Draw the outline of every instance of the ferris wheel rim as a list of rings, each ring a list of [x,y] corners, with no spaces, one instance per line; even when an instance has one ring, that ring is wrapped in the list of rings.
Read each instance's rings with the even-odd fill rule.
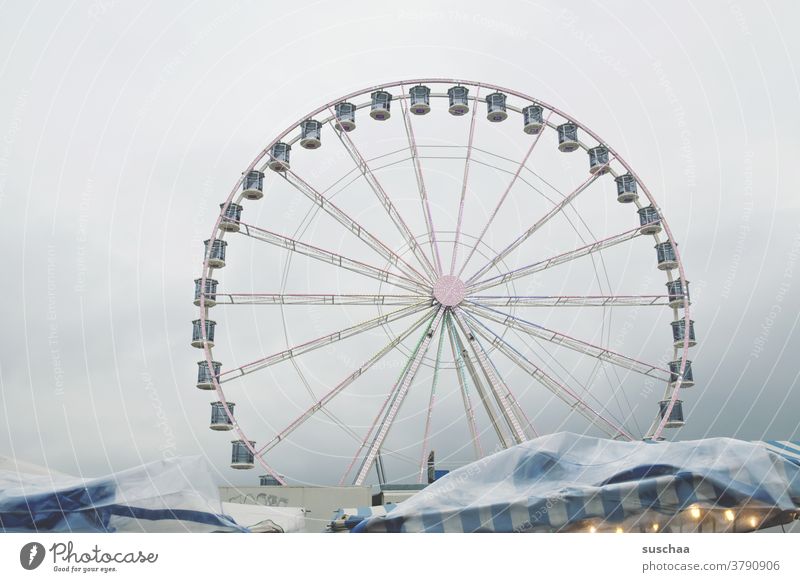
[[[254,158],[221,206],[222,210],[217,217],[209,240],[213,241],[224,238],[225,231],[220,228],[225,210],[232,202],[242,184],[246,173],[256,168],[258,164],[268,156],[272,147],[283,140],[304,121],[332,108],[337,103],[349,100],[378,90],[402,87],[405,94],[395,97],[399,99],[406,99],[405,86],[417,85],[426,83],[453,84],[497,91],[537,104],[548,110],[546,126],[555,127],[548,122],[553,113],[573,124],[607,148],[609,153],[635,180],[649,202],[658,212],[667,241],[672,241],[679,281],[684,289],[688,289],[683,262],[667,220],[647,186],[621,155],[589,128],[572,116],[541,100],[512,89],[489,83],[447,78],[423,78],[388,82],[349,93],[334,101],[329,102],[306,115],[283,131]],[[679,378],[671,393],[666,411],[659,422],[655,423],[645,436],[650,438],[659,439],[669,419],[673,407],[678,400],[688,359],[689,341],[684,341],[680,354]],[[213,383],[220,401],[224,406],[235,431],[248,449],[258,458],[263,467],[281,483],[281,477],[263,460],[263,455],[259,455],[234,418],[229,408],[219,381],[214,376]],[[208,367],[213,365],[212,347],[206,335],[207,308],[204,295],[201,294],[199,319],[203,342],[203,350]],[[206,253],[200,280],[203,290],[214,267],[209,264],[210,254]],[[688,291],[683,296],[683,321],[687,334],[691,324]],[[485,100],[476,95],[471,98],[475,103]],[[673,282],[672,275],[667,272],[668,280]],[[535,137],[537,141],[544,130]],[[679,307],[672,307],[676,314]],[[473,122],[476,109],[477,105],[473,110]],[[455,255],[451,262],[455,264]],[[581,144],[584,150],[589,149]]]

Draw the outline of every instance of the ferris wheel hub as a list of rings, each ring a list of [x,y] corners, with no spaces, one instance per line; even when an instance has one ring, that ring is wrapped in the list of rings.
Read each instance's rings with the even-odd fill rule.
[[[462,302],[466,295],[466,288],[464,282],[457,277],[452,275],[444,275],[439,278],[434,285],[433,292],[434,297],[443,307],[453,307],[458,305]]]

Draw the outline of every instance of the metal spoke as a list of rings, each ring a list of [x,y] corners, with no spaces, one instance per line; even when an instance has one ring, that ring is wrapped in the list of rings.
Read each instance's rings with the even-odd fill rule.
[[[343,474],[338,484],[342,486],[347,478],[358,459],[362,450],[366,447],[370,437],[378,424],[380,418],[386,409],[390,402],[394,393],[394,388],[405,376],[409,369],[425,338],[430,331],[433,323],[432,317],[425,330],[418,340],[413,350],[409,355],[392,389],[387,395],[382,405],[378,411],[373,421]],[[438,308],[433,315],[438,314],[439,310]]]
[[[427,313],[410,327],[385,346],[316,402],[282,430],[259,450],[257,454],[262,455],[272,449],[306,421],[323,408],[339,394],[359,378],[375,364],[405,340],[424,323],[433,318],[433,314]]]
[[[474,314],[479,315],[500,324],[523,332],[527,334],[599,359],[641,374],[662,380],[667,380],[671,376],[669,371],[658,366],[637,360],[607,349],[560,333],[494,309],[478,305],[470,302],[465,308]]]
[[[667,306],[669,302],[669,295],[655,295],[607,296],[603,295],[593,296],[506,296],[477,295],[469,297],[471,302],[484,306],[499,307],[512,306],[535,307],[578,307],[593,306],[604,307],[627,306]]]
[[[432,337],[439,325],[445,312],[439,307],[437,313],[422,342],[401,381],[397,383],[390,394],[391,402],[377,430],[367,451],[354,481],[354,485],[362,485],[402,405],[422,361],[426,353]]]
[[[308,184],[292,171],[288,170],[281,174],[287,182],[304,195],[311,201],[360,239],[382,257],[409,277],[422,282],[426,282],[426,277],[420,273],[411,265],[401,257],[395,253],[384,243],[368,231],[356,221],[335,205],[326,197]]]
[[[242,305],[315,305],[358,306],[389,306],[412,305],[431,300],[429,296],[417,295],[380,295],[358,294],[279,294],[257,293],[221,293],[217,292],[214,297],[217,304]]]
[[[639,227],[611,237],[597,241],[570,251],[549,258],[473,284],[469,289],[469,293],[474,293],[521,278],[576,259],[607,249],[642,235]]]
[[[426,302],[397,310],[358,324],[295,346],[236,368],[220,373],[220,383],[227,382],[232,380],[320,348],[360,334],[388,323],[408,316],[430,307],[430,304]]]
[[[454,336],[455,332],[451,318],[448,317],[446,324],[450,346],[454,361],[457,376],[464,406],[465,413],[469,428],[476,460],[483,457],[483,452],[480,443],[475,415],[470,396],[468,391],[468,387],[464,373],[465,364],[461,354],[461,350],[457,348],[456,338]]]
[[[600,176],[603,172],[598,172],[587,179],[562,200],[558,203],[546,214],[523,233],[519,236],[513,242],[470,277],[467,282],[468,284],[473,282],[483,275],[500,262],[513,251],[517,248],[551,219],[559,213]]]
[[[253,238],[312,258],[339,267],[418,293],[427,293],[429,289],[413,280],[367,264],[266,230],[240,222],[240,233]]]
[[[431,252],[433,257],[437,275],[442,275],[442,267],[437,238],[432,216],[429,199],[426,188],[417,146],[412,124],[408,110],[408,106],[405,99],[400,100],[402,115],[409,145],[410,152],[414,163],[415,176],[417,183],[427,230]],[[401,85],[401,89],[405,94],[405,89]]]
[[[527,162],[540,138],[544,134],[544,130],[553,112],[549,111],[544,121],[544,125],[534,139],[532,143],[519,165],[511,180],[486,223],[467,256],[459,271],[458,276],[460,278],[489,228],[493,222],[500,209],[520,175],[522,169],[526,167]]]
[[[635,440],[633,436],[621,426],[604,416],[590,405],[573,390],[550,376],[502,338],[493,332],[486,326],[470,313],[466,313],[467,318],[476,323],[475,330],[478,334],[504,354],[514,363],[547,389],[602,430],[614,439],[621,436],[629,440]]]
[[[451,330],[455,337],[459,351],[474,386],[479,395],[482,404],[498,437],[500,444],[503,448],[507,448],[511,445],[514,438],[506,434],[495,410],[491,399],[484,388],[483,383],[465,345],[461,340],[456,325],[451,322]]]
[[[478,108],[478,99],[480,91],[480,87],[477,88],[471,117],[468,142],[462,181],[462,185],[454,244],[449,273],[450,275],[454,274],[459,245],[466,192],[469,174],[470,162],[472,154],[476,116]]]
[[[347,133],[335,129],[335,125],[331,124],[340,141],[352,158],[358,169],[365,179],[396,228],[403,238],[406,244],[422,266],[431,281],[437,280],[437,272],[425,254],[380,183],[375,176],[369,165]]]
[[[475,355],[483,374],[486,379],[503,416],[511,431],[512,436],[517,443],[525,442],[528,438],[517,415],[519,408],[515,399],[506,385],[496,372],[494,367],[482,346],[477,340],[462,316],[459,308],[454,308],[453,317],[461,330],[468,340],[468,344]]]
[[[440,326],[439,337],[430,394],[423,437],[420,464],[420,470],[418,478],[418,483],[422,483],[426,465],[426,456],[433,410],[436,398],[436,392],[439,376],[441,359],[445,334],[444,330],[447,322],[448,315],[445,311],[444,319],[444,323]]]

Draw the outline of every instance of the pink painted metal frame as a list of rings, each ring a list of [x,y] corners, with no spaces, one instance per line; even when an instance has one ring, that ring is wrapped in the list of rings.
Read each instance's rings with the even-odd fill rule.
[[[326,110],[330,111],[335,104],[381,89],[428,83],[441,84],[459,84],[464,86],[501,92],[531,102],[537,103],[549,111],[547,120],[554,114],[577,125],[580,129],[600,143],[606,144],[601,138],[573,117],[553,106],[520,92],[493,84],[452,78],[426,78],[384,83],[349,93],[320,107],[292,124],[260,152],[246,169],[245,173],[256,168],[258,164],[268,156],[272,146],[298,127],[303,120],[313,117]],[[672,232],[658,205],[647,187],[638,175],[614,149],[606,145],[610,155],[631,174],[652,206],[658,211],[662,227],[668,240],[672,241],[676,257],[678,275],[684,290],[683,305],[683,319],[687,336],[689,332],[691,318],[687,283],[684,266]],[[648,436],[654,439],[660,438],[676,402],[679,398],[683,376],[686,370],[689,342],[684,340],[680,355],[679,378],[672,389],[667,407],[661,419]],[[285,482],[266,462],[257,452],[233,417],[217,377],[211,376],[215,391],[233,425],[235,432],[268,473],[280,483]],[[213,370],[212,354],[206,333],[207,310],[204,293],[199,297],[200,309],[200,323],[205,359],[210,370]],[[221,238],[220,224],[229,205],[237,195],[243,181],[241,177],[235,184],[222,207],[211,233],[210,241]],[[214,269],[209,265],[210,249],[207,249],[203,264],[201,279],[201,289],[205,289],[206,280]],[[477,108],[478,96],[472,98]],[[539,134],[548,126],[546,122]],[[519,169],[525,164],[526,156]]]

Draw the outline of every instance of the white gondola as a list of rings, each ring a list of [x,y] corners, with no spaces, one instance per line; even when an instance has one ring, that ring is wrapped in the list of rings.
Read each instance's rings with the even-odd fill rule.
[[[239,224],[243,207],[235,203],[231,202],[226,206],[223,202],[220,206],[222,214],[222,219],[220,222],[220,229],[229,232],[238,232],[240,228]]]
[[[233,423],[226,412],[224,403],[219,401],[211,403],[211,418],[209,428],[216,431],[227,431],[233,429]],[[227,402],[231,415],[233,415],[235,403],[231,402]]]
[[[469,110],[468,96],[469,92],[468,88],[458,85],[448,89],[449,106],[448,110],[452,115],[459,116],[466,114]]]
[[[665,241],[654,245],[657,252],[657,266],[659,270],[671,270],[677,268],[678,263],[674,247],[671,241]]]
[[[232,443],[231,468],[236,469],[252,469],[254,466],[254,454],[244,441],[240,440],[235,440],[230,443]],[[255,441],[249,441],[250,447],[255,449]]]
[[[691,361],[687,360],[681,384],[681,388],[688,388],[694,386],[693,374]],[[680,370],[681,360],[669,361],[670,375],[670,384],[675,386],[680,376]]]
[[[214,347],[214,334],[216,322],[208,319],[205,320],[205,329],[207,341],[204,342],[202,331],[201,320],[193,320],[193,332],[191,345],[196,348],[203,348],[205,344],[209,347]]]
[[[208,363],[206,360],[198,361],[198,374],[196,388],[203,390],[213,390],[215,387],[212,379],[219,376],[221,369],[221,363],[217,361],[212,361],[212,369],[209,369]]]
[[[242,196],[248,200],[260,200],[263,196],[263,191],[264,173],[257,170],[251,170],[245,175],[242,186],[243,187]]]
[[[300,146],[306,149],[318,149],[321,145],[321,131],[322,125],[319,121],[312,119],[307,119],[300,124],[301,133]]]
[[[544,125],[543,116],[543,108],[540,106],[535,104],[524,107],[522,111],[523,115],[523,130],[525,133],[534,135],[540,133],[540,132]]]
[[[638,187],[635,179],[631,174],[627,173],[615,178],[617,193],[617,201],[623,203],[631,203],[638,199]]]
[[[370,116],[374,119],[381,121],[384,121],[389,119],[391,115],[390,110],[392,95],[386,91],[379,90],[371,93],[371,105]]]
[[[661,220],[657,209],[651,205],[638,209],[638,213],[641,227],[640,232],[644,235],[652,235],[661,232],[662,228],[660,220]]]
[[[200,305],[201,295],[205,295],[205,307],[213,307],[216,303],[216,292],[218,281],[210,278],[206,278],[205,283],[205,289],[201,291],[202,279],[195,279],[195,286],[194,305],[198,306]]]
[[[677,428],[682,427],[685,423],[681,400],[676,400],[671,411],[668,419],[665,424],[665,428]],[[663,420],[670,402],[669,400],[659,401],[660,415],[661,419]]]
[[[686,282],[686,292],[684,293],[683,285],[680,278],[666,283],[668,294],[669,307],[678,308],[683,306],[685,296],[688,301],[689,298],[689,293],[688,289],[689,281]]]
[[[335,126],[337,130],[348,132],[352,131],[356,128],[355,117],[356,106],[354,104],[347,102],[340,102],[335,105],[335,112],[336,122]]]
[[[588,150],[590,169],[590,174],[604,174],[608,172],[609,153],[607,147],[600,145]]]
[[[505,120],[508,116],[506,109],[506,95],[496,92],[486,96],[487,112],[487,119],[492,122],[500,122]]]
[[[289,144],[282,142],[278,142],[273,145],[270,154],[270,160],[268,164],[269,168],[276,172],[287,171],[290,167],[290,155],[291,147]]]
[[[227,242],[221,239],[214,239],[213,241],[209,240],[204,241],[209,266],[216,269],[224,267],[226,263],[225,261]]]
[[[688,339],[686,338],[685,329],[685,320],[682,319],[671,322],[673,338],[673,346],[679,348],[684,348],[684,341],[690,347],[696,346],[696,341],[694,325],[694,321],[690,320]]]
[[[562,152],[571,152],[576,150],[581,146],[578,140],[577,125],[570,123],[565,123],[557,126],[558,144],[558,149]]]
[[[409,92],[410,102],[410,111],[416,115],[422,115],[427,114],[430,110],[430,89],[427,87],[422,85],[418,85],[411,88]]]

